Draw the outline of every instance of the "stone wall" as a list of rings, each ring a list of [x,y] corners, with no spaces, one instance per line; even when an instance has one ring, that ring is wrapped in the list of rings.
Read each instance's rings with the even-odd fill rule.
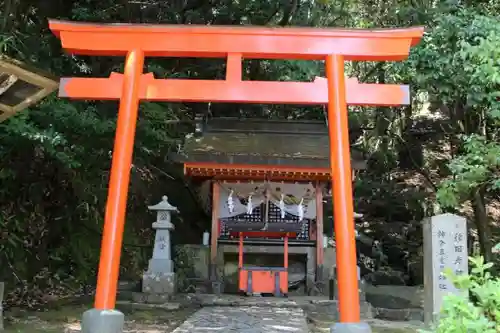
[[[179,292],[208,292],[206,284],[209,279],[210,248],[202,245],[186,244],[174,246],[174,259],[175,270],[177,277],[177,287]]]

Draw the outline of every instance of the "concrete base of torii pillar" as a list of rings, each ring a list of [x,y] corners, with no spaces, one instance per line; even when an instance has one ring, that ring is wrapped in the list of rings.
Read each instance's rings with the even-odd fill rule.
[[[124,328],[125,318],[123,313],[117,310],[107,310],[92,309],[85,311],[82,317],[82,333],[122,333]]]
[[[371,333],[372,331],[370,327],[367,323],[359,322],[361,323],[337,323],[332,326],[330,330],[331,333]]]

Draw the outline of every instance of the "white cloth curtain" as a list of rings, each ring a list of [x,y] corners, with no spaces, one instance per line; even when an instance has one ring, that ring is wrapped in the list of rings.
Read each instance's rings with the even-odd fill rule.
[[[236,216],[242,214],[247,213],[247,201],[251,195],[251,203],[252,209],[262,204],[265,200],[265,182],[232,183],[220,182],[219,213],[219,218],[226,218]],[[231,193],[232,190],[233,211],[230,210],[228,204],[228,199]]]
[[[279,207],[283,195],[284,207],[285,212],[295,216],[299,216],[299,205],[302,200],[303,212],[303,217],[307,219],[316,219],[316,198],[314,185],[310,183],[297,183],[275,182],[269,182],[268,185],[271,203]]]
[[[219,218],[227,218],[247,213],[247,202],[251,194],[251,203],[252,209],[262,204],[265,200],[265,195],[266,187],[269,191],[269,198],[270,202],[280,208],[282,206],[285,212],[299,217],[299,205],[302,200],[303,217],[309,219],[316,219],[316,211],[315,188],[313,184],[306,184],[278,182],[244,182],[238,183],[220,182],[219,213]],[[231,212],[228,203],[228,199],[231,193],[233,207]],[[279,205],[283,194],[283,205]]]

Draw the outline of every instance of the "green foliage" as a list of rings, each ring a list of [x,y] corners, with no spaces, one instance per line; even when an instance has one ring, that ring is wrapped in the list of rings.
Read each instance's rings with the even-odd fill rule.
[[[454,276],[450,271],[445,274],[448,278],[452,280],[457,288],[464,293],[457,295],[451,294],[445,297],[438,322],[431,332],[438,333],[498,333],[500,330],[500,279],[492,277],[488,270],[494,265],[491,263],[485,263],[483,257],[469,258],[472,267],[470,275],[466,275]]]
[[[498,89],[499,85],[500,60],[500,22],[493,5],[484,3],[475,5],[450,3],[446,6],[434,11],[429,22],[429,29],[423,41],[411,56],[410,62],[415,70],[413,78],[414,83],[427,98],[428,104],[422,106],[422,115],[431,116],[438,121],[441,134],[442,155],[438,158],[448,166],[440,172],[441,179],[437,187],[436,197],[441,209],[458,211],[469,202],[473,203],[474,216],[482,251],[487,259],[492,261],[491,252],[492,227],[487,207],[490,202],[499,196],[500,174],[499,113],[500,106]]]
[[[460,148],[454,158],[449,162],[450,178],[442,183],[437,198],[443,207],[457,207],[464,201],[469,199],[474,192],[483,187],[496,191],[500,183],[498,171],[500,146],[497,142],[498,132],[498,117],[500,108],[498,88],[500,81],[500,37],[500,22],[497,18],[483,15],[469,8],[460,8],[443,15],[437,15],[431,30],[424,39],[421,47],[414,53],[413,58],[418,74],[414,79],[419,86],[425,86],[435,106],[434,110],[442,113],[452,121]]]
[[[194,292],[193,282],[192,278],[196,276],[194,267],[196,265],[193,260],[199,260],[196,251],[189,247],[178,246],[174,248],[174,260],[176,276],[177,289],[181,292]]]
[[[500,39],[498,35],[500,31],[500,23],[496,17],[482,15],[471,9],[461,9],[457,11],[437,15],[423,41],[411,56],[411,60],[417,70],[417,74],[414,79],[418,86],[424,87],[429,94],[443,104],[451,104],[460,102],[464,99],[464,106],[468,111],[479,112],[487,109],[488,117],[494,117],[498,109],[498,100],[499,94],[497,90],[499,82],[499,52]],[[477,130],[474,128],[469,128],[463,127],[462,131]]]
[[[464,153],[456,157],[449,162],[449,167],[453,177],[444,181],[443,182],[437,194],[438,201],[445,207],[457,207],[463,201],[470,199],[472,193],[485,185],[487,189],[496,190],[500,190],[500,176],[498,172],[500,165],[500,145],[496,142],[489,141],[483,136],[475,135],[463,136],[463,147]]]

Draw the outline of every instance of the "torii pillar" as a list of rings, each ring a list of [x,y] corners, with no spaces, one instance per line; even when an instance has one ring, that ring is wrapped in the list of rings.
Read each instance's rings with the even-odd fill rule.
[[[369,325],[360,322],[359,300],[356,261],[356,248],[353,215],[347,105],[392,106],[409,104],[409,86],[358,83],[355,79],[344,80],[344,61],[397,61],[406,59],[411,47],[419,42],[423,34],[423,28],[372,30],[246,27],[233,27],[165,25],[95,24],[49,20],[50,29],[61,40],[63,48],[69,53],[76,54],[126,57],[124,74],[113,73],[109,78],[66,78],[61,80],[59,96],[80,99],[120,101],[110,179],[94,310],[85,311],[82,321],[82,333],[119,333],[123,331],[124,315],[115,309],[118,276],[131,164],[139,102],[143,101],[252,103],[277,104],[328,105],[328,123],[330,139],[331,170],[337,253],[340,323],[333,325],[330,331],[341,333],[370,333]],[[278,59],[326,60],[326,79],[309,82],[271,82],[242,80],[242,60],[246,59]],[[142,74],[145,56],[227,58],[226,80],[155,79],[152,74]]]

